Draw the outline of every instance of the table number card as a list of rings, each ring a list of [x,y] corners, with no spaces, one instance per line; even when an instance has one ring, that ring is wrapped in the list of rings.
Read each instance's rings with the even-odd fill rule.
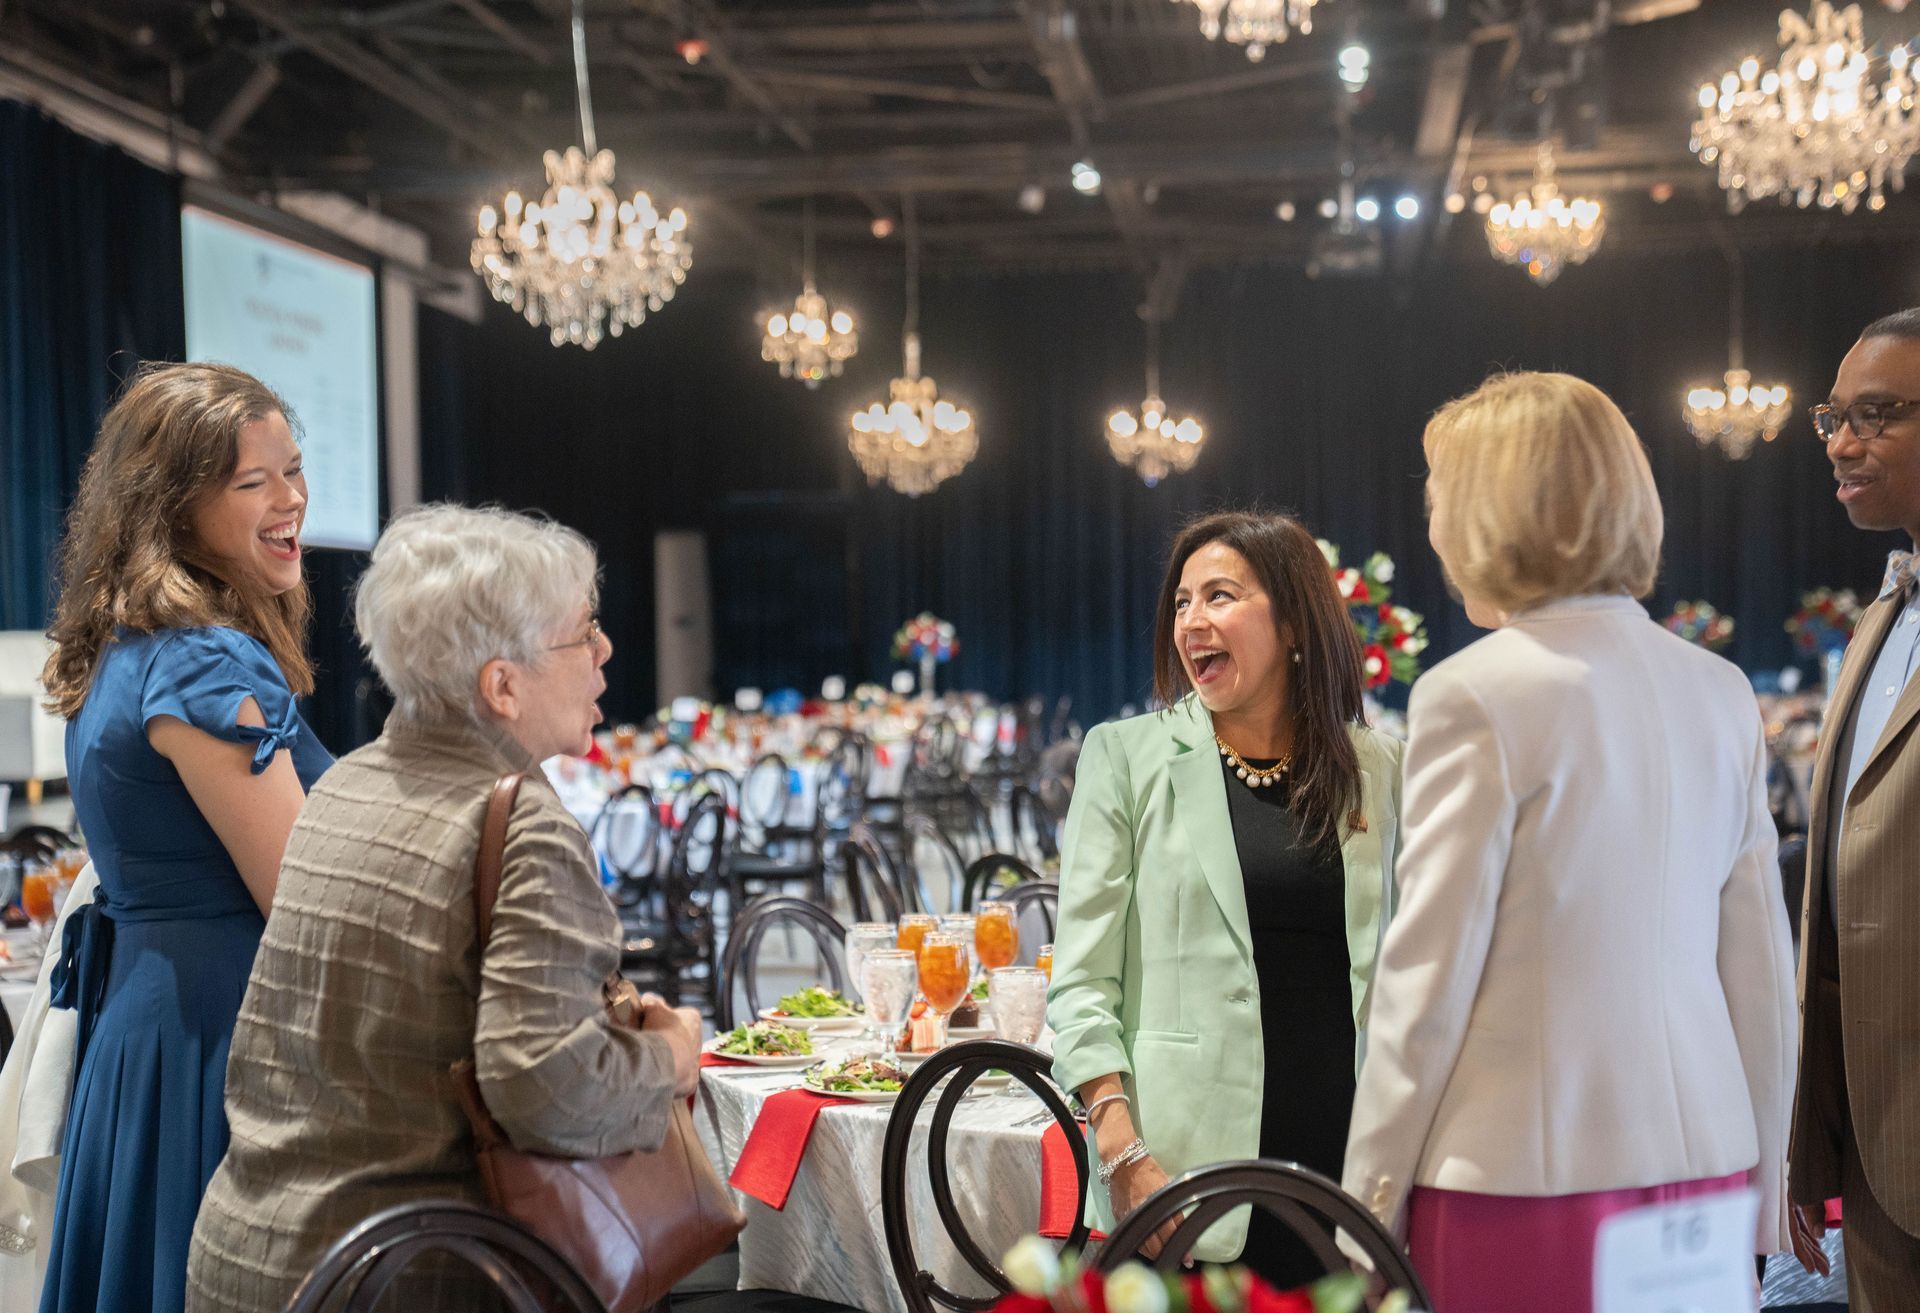
[[[1635,1209],[1611,1217],[1602,1224],[1596,1242],[1593,1313],[1752,1313],[1757,1304],[1753,1247],[1759,1203],[1758,1192],[1746,1189]]]

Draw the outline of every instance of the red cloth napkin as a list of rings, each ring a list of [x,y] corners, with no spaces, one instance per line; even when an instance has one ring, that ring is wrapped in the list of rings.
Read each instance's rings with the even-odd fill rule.
[[[747,1067],[755,1065],[718,1054],[704,1051],[700,1054],[699,1065],[702,1069],[713,1067]]]
[[[1039,1235],[1049,1238],[1067,1238],[1080,1218],[1083,1207],[1071,1144],[1059,1122],[1055,1120],[1048,1124],[1041,1141],[1041,1171]]]
[[[857,1104],[856,1100],[817,1095],[801,1088],[777,1093],[766,1100],[729,1179],[731,1185],[777,1210],[783,1209],[818,1116],[829,1106]]]

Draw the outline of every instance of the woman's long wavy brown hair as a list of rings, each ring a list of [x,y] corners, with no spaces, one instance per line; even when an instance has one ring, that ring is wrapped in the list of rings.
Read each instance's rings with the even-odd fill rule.
[[[1205,545],[1220,542],[1245,558],[1269,599],[1277,632],[1291,625],[1301,661],[1290,668],[1289,712],[1294,725],[1288,808],[1299,823],[1302,846],[1315,847],[1336,840],[1340,822],[1360,806],[1359,759],[1348,729],[1364,720],[1362,652],[1326,559],[1312,535],[1293,517],[1227,510],[1198,517],[1181,527],[1171,549],[1156,612],[1154,694],[1161,707],[1169,709],[1192,689],[1174,639],[1175,605],[1181,574],[1189,558]]]
[[[226,626],[251,634],[268,648],[295,694],[311,693],[314,679],[304,646],[312,602],[305,581],[282,595],[267,594],[244,579],[225,579],[193,531],[194,512],[221,491],[237,465],[239,429],[277,412],[295,422],[280,396],[253,376],[221,364],[152,364],[140,367],[105,417],[83,471],[57,555],[58,599],[49,635],[56,647],[44,672],[49,710],[69,718],[81,709],[104,648],[119,626],[142,632],[182,627]]]

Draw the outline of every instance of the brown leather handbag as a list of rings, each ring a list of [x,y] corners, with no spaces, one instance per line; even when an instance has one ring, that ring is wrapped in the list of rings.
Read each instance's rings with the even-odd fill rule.
[[[671,1118],[663,1145],[654,1152],[633,1151],[595,1159],[572,1159],[516,1150],[484,1105],[471,1058],[453,1065],[454,1084],[473,1129],[480,1176],[494,1205],[542,1238],[570,1262],[611,1313],[641,1313],[664,1300],[674,1285],[729,1246],[747,1222],[708,1160],[695,1131],[688,1101],[671,1098]],[[508,817],[524,774],[503,775],[491,794],[475,864],[474,901],[478,935],[484,955],[500,880]],[[615,1024],[637,1026],[642,1008],[633,985],[615,974],[604,985],[605,1000]]]

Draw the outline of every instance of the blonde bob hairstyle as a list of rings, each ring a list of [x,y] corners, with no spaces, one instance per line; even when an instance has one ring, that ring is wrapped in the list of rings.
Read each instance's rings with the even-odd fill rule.
[[[1424,445],[1429,467],[1428,498],[1443,531],[1443,564],[1461,592],[1512,614],[1565,597],[1603,594],[1648,595],[1655,584],[1664,529],[1663,513],[1653,475],[1639,439],[1615,403],[1589,382],[1561,373],[1520,372],[1497,376],[1438,410],[1425,430]]]

